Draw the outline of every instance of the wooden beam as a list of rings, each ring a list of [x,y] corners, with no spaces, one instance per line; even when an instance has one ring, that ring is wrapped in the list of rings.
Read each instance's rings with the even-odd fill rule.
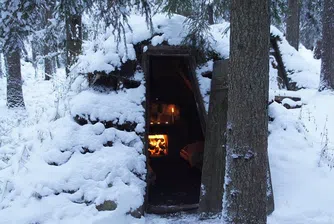
[[[213,68],[210,99],[206,133],[205,138],[204,155],[202,172],[201,191],[199,207],[199,212],[202,218],[204,219],[209,217],[220,216],[222,209],[222,203],[225,172],[226,148],[226,139],[225,135],[227,122],[228,96],[228,84],[227,80],[228,70],[228,60],[215,61]]]
[[[190,82],[191,82],[194,95],[196,103],[200,121],[202,129],[203,134],[205,137],[206,127],[206,123],[207,115],[204,104],[202,94],[201,96],[198,80],[196,76],[196,62],[194,57],[188,57],[188,61],[187,59],[188,65],[189,67],[188,68],[190,75]]]
[[[198,204],[186,204],[184,205],[174,205],[170,206],[164,205],[159,205],[153,206],[155,205],[149,205],[147,211],[148,213],[159,214],[164,214],[180,212],[185,211],[194,210],[198,208]]]
[[[301,98],[300,97],[286,96],[275,96],[274,102],[275,101],[279,103],[280,103],[285,99],[287,98],[292,100],[296,102],[299,101],[301,101]]]
[[[267,156],[267,215],[269,215],[273,212],[275,208],[274,201],[274,196],[272,182],[271,173],[270,168],[269,159]]]
[[[274,50],[273,55],[275,58],[278,65],[278,75],[281,80],[282,80],[284,86],[289,90],[291,89],[290,86],[288,77],[283,61],[277,42],[279,39],[271,36],[270,39],[271,46],[273,50]]]

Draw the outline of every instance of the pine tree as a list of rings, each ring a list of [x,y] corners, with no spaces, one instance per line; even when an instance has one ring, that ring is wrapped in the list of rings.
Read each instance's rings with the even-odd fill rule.
[[[324,0],[324,5],[322,21],[323,25],[322,32],[322,54],[321,59],[322,57],[321,70],[320,81],[319,92],[327,89],[334,90],[334,0]]]
[[[83,13],[89,13],[99,20],[103,21],[106,25],[106,27],[111,26],[114,28],[114,33],[118,43],[122,40],[126,45],[125,27],[131,28],[128,23],[128,17],[133,9],[140,12],[146,17],[146,25],[152,29],[151,10],[151,5],[149,0],[127,0],[123,1],[117,0],[118,1],[110,0],[105,1],[93,0],[77,1],[67,0],[60,0],[60,1],[56,8],[59,15],[56,19],[63,19],[65,22],[66,38],[66,72],[69,73],[72,65],[74,65],[81,50],[83,34],[82,18],[81,17]]]
[[[299,33],[300,13],[300,4],[299,0],[288,0],[288,8],[286,24],[286,38],[290,45],[294,47],[297,51],[299,47]]]
[[[0,39],[7,67],[7,107],[24,107],[24,103],[22,89],[22,84],[20,63],[21,53],[24,48],[24,41],[31,30],[32,32],[34,22],[32,19],[38,12],[39,7],[43,5],[43,1],[19,0],[4,0],[0,2]]]
[[[225,188],[224,201],[225,219],[226,223],[243,224],[266,224],[266,199],[267,185],[266,181],[267,167],[267,151],[268,119],[268,111],[267,107],[269,86],[269,68],[268,64],[269,56],[269,38],[270,34],[269,9],[269,1],[265,0],[244,1],[240,0],[231,0],[230,49],[230,58],[228,86],[228,103],[227,146]]]
[[[275,26],[282,31],[284,30],[284,19],[283,19],[286,13],[287,9],[287,0],[271,0],[270,3],[270,12],[271,24]]]
[[[48,3],[48,6],[44,9],[43,22],[43,27],[45,32],[44,35],[43,55],[44,57],[44,66],[45,80],[49,80],[55,72],[55,57],[52,55],[55,53],[57,40],[52,30],[55,27],[50,20],[54,19],[53,18],[53,14],[52,16],[55,6],[55,2],[52,1]]]
[[[300,40],[303,45],[307,48],[312,50],[315,48],[316,44],[317,41],[321,40],[321,34],[322,30],[321,23],[321,15],[323,4],[323,0],[304,0],[306,1],[302,1],[301,9],[300,22]]]

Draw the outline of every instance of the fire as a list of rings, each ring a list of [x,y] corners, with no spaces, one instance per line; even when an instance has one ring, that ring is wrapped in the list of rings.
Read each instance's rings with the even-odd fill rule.
[[[157,135],[150,135],[148,136],[149,142],[149,149],[150,156],[162,156],[167,155],[168,151],[168,139],[167,135],[159,134]]]

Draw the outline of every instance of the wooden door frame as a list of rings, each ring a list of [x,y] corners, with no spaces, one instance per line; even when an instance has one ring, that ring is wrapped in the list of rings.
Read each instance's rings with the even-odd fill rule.
[[[196,76],[196,60],[192,51],[188,48],[177,46],[153,46],[142,46],[141,50],[147,47],[146,52],[143,52],[141,59],[141,63],[144,74],[146,91],[145,94],[145,101],[144,105],[145,111],[145,124],[144,147],[144,155],[148,158],[148,150],[147,152],[148,144],[148,139],[149,127],[150,123],[148,118],[150,117],[149,106],[150,104],[148,95],[150,91],[151,60],[152,57],[183,57],[186,61],[189,74],[190,81],[193,88],[194,99],[196,103],[198,115],[199,117],[203,135],[205,138],[206,122],[207,112],[206,112],[202,96],[200,92],[198,80]],[[146,188],[146,192],[144,200],[144,204],[143,209],[144,209],[143,214],[147,211],[148,207],[148,201],[149,187],[147,183]],[[148,171],[148,159],[146,160],[146,168]],[[147,171],[146,180],[146,184],[148,180],[148,173]]]

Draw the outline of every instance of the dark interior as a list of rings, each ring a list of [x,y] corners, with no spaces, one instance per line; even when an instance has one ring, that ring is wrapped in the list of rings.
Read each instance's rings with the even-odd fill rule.
[[[168,134],[168,155],[157,157],[152,157],[148,155],[148,162],[156,177],[154,184],[150,184],[148,194],[148,201],[150,205],[177,205],[194,204],[199,202],[199,194],[201,178],[201,171],[199,168],[191,167],[187,161],[179,156],[182,148],[191,143],[204,140],[195,99],[191,83],[187,61],[185,57],[150,56],[150,72],[148,78],[148,95],[149,109],[155,104],[171,104],[176,105],[179,109],[179,118],[173,122],[157,124],[151,123],[149,127],[149,134]],[[148,117],[153,116],[149,111]]]

